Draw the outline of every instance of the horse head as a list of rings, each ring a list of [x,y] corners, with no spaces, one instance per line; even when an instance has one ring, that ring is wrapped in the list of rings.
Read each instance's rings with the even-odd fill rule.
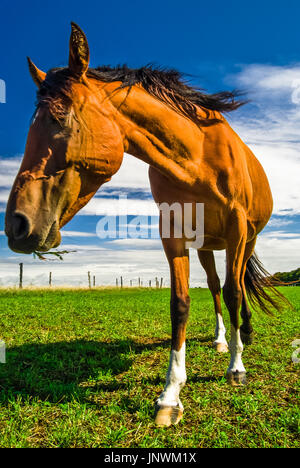
[[[79,27],[73,23],[69,49],[69,63],[67,68],[52,69],[47,74],[40,70],[28,59],[30,73],[38,89],[37,107],[29,131],[24,157],[9,198],[6,216],[6,231],[11,249],[17,252],[30,253],[34,251],[46,251],[59,245],[61,238],[59,230],[89,201],[103,183],[107,182],[118,170],[122,162],[124,151],[122,134],[114,119],[115,109],[108,100],[104,84],[102,89],[87,77],[89,62],[89,49],[86,37]]]

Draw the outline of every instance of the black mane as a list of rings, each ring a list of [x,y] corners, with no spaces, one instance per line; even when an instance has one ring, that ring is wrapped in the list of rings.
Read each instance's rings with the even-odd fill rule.
[[[95,69],[89,69],[87,75],[100,81],[106,82],[121,81],[123,88],[139,84],[150,94],[167,104],[177,112],[200,124],[218,121],[218,119],[201,119],[197,111],[197,107],[201,107],[204,111],[209,110],[221,112],[229,112],[235,110],[245,103],[236,99],[241,94],[236,91],[230,92],[226,91],[213,94],[206,94],[200,89],[189,85],[185,80],[183,74],[173,69],[154,68],[152,64],[138,69],[131,69],[124,65],[115,67],[105,66],[99,67]],[[207,111],[207,118],[209,114]]]
[[[210,125],[221,120],[217,118],[212,118],[209,111],[228,112],[233,111],[245,103],[236,99],[241,94],[235,91],[231,92],[226,91],[213,94],[206,94],[200,89],[189,85],[184,79],[182,74],[176,70],[156,68],[150,65],[137,69],[131,69],[125,65],[116,67],[102,66],[94,69],[90,68],[87,72],[88,77],[104,82],[121,82],[120,88],[130,88],[135,85],[139,84],[150,94],[161,101],[165,103],[178,113],[185,116],[199,125]],[[71,85],[74,80],[70,73],[68,68],[58,68],[50,70],[38,93],[38,106],[48,105],[51,114],[55,117],[60,118],[60,114],[64,114],[64,105],[71,104]],[[206,118],[200,117],[198,110],[199,107],[206,112]]]

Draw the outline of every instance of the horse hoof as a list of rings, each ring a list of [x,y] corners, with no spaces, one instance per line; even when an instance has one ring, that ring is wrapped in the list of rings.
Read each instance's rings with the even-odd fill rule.
[[[183,415],[183,409],[178,406],[174,407],[166,406],[161,406],[157,405],[156,407],[155,414],[155,424],[160,427],[168,427],[172,425],[172,424],[176,425],[181,419]]]
[[[240,329],[240,336],[243,343],[243,344],[247,345],[251,345],[253,342],[254,335],[253,332],[248,333],[248,334],[244,332]]]
[[[213,347],[214,345],[214,347],[218,353],[227,353],[229,350],[228,345],[224,343],[220,343],[214,342]]]
[[[229,371],[228,373],[227,371],[226,377],[228,384],[235,387],[238,386],[242,386],[246,385],[246,372],[233,371]]]

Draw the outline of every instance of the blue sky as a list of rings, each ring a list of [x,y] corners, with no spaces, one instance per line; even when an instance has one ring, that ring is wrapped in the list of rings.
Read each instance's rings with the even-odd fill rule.
[[[23,153],[30,120],[34,109],[35,89],[27,69],[26,56],[30,56],[42,70],[67,64],[70,21],[78,22],[87,35],[91,52],[91,65],[127,63],[130,67],[139,67],[150,62],[176,68],[190,75],[192,82],[211,91],[236,88],[244,89],[253,102],[229,117],[230,123],[255,152],[265,168],[271,183],[275,201],[274,214],[269,225],[264,232],[256,249],[271,272],[299,267],[299,242],[300,198],[298,184],[299,164],[300,92],[300,32],[299,28],[300,4],[295,1],[281,3],[269,1],[245,3],[238,1],[216,2],[186,1],[121,2],[81,1],[49,2],[2,0],[0,37],[2,46],[0,77],[6,84],[6,104],[0,104],[0,231],[3,231],[4,212],[7,195]],[[51,265],[58,282],[64,281],[74,284],[84,283],[88,268],[95,273],[100,283],[113,282],[116,275],[122,274],[129,280],[142,276],[145,281],[161,275],[168,279],[168,267],[158,240],[128,242],[117,240],[102,242],[95,235],[97,221],[114,198],[120,193],[129,195],[132,214],[139,210],[146,214],[153,214],[153,204],[147,180],[147,167],[128,155],[120,172],[91,204],[66,227],[62,244],[77,251],[62,263],[47,263],[11,253],[7,250],[5,237],[0,235],[0,281],[4,284],[14,284],[18,263],[23,260],[27,269],[27,281],[36,284],[45,282]],[[192,260],[192,284],[203,284],[204,276],[193,255]],[[224,263],[222,254],[218,254],[218,263],[223,275]]]

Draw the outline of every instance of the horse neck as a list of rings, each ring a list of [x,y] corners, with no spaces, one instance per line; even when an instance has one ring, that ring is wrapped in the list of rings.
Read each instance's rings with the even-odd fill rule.
[[[194,179],[191,167],[201,157],[204,134],[197,125],[170,108],[167,104],[162,103],[138,86],[134,86],[129,93],[126,89],[113,94],[110,99],[117,111],[116,120],[124,136],[124,145],[125,151],[157,169],[169,178],[188,186],[193,185]]]

